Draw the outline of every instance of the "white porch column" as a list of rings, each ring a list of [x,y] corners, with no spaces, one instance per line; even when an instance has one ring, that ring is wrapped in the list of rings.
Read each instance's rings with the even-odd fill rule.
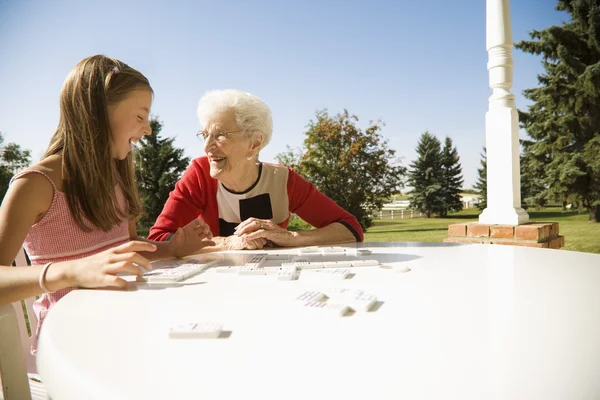
[[[510,91],[513,81],[512,35],[511,31],[509,7],[509,0],[486,0],[486,45],[489,59],[488,63],[489,79],[492,94],[489,99],[489,108],[486,114],[487,187],[487,207],[479,217],[479,223],[486,224],[519,225],[528,222],[529,217],[526,211],[521,208],[520,181],[520,173],[518,115],[515,105],[514,96]]]

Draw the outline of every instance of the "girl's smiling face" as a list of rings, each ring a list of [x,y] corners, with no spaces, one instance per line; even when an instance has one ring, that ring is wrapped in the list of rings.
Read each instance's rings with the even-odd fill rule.
[[[146,89],[137,89],[132,91],[124,100],[113,106],[109,106],[109,119],[112,137],[111,136],[112,155],[114,158],[122,160],[126,158],[132,148],[133,143],[138,142],[142,137],[151,133],[151,128],[149,122],[149,117],[152,100],[152,92]]]

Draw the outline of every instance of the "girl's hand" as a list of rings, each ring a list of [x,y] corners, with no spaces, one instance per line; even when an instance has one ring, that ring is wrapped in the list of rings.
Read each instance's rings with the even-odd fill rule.
[[[46,284],[51,291],[54,283],[63,279],[68,283],[63,282],[62,287],[75,286],[89,288],[112,287],[127,288],[127,281],[117,276],[118,273],[127,273],[138,276],[142,276],[142,269],[151,270],[150,261],[136,252],[152,252],[156,250],[156,246],[150,243],[139,241],[131,241],[119,246],[82,259],[65,262],[55,266],[51,265],[46,274]],[[64,268],[54,268],[64,266]]]
[[[193,254],[207,246],[214,246],[215,242],[211,240],[212,238],[212,234],[208,225],[202,219],[198,218],[192,221],[182,228],[178,229],[174,236],[169,242],[169,253],[174,257],[182,257]]]

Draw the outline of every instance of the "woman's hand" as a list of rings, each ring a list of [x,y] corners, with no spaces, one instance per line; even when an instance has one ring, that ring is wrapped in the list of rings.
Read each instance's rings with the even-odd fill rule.
[[[143,272],[141,268],[151,270],[150,261],[137,252],[152,252],[156,250],[156,246],[148,242],[136,241],[130,241],[119,246],[82,259],[58,263],[49,267],[46,274],[46,286],[51,290],[56,290],[70,286],[90,288],[110,287],[127,288],[127,281],[117,276],[118,272],[141,276]]]
[[[179,228],[169,242],[169,253],[174,257],[182,257],[193,254],[205,247],[210,246],[214,246],[215,242],[211,240],[212,238],[212,234],[208,225],[202,219],[198,218],[192,221],[182,228]]]
[[[270,242],[279,247],[288,247],[295,246],[295,233],[281,227],[270,220],[266,220],[254,218],[249,218],[239,224],[234,232],[235,235],[243,238],[247,241],[262,239],[265,240],[265,244]]]
[[[243,236],[232,235],[225,238],[224,244],[225,250],[253,250],[262,249],[267,244],[267,240],[262,238],[254,239],[249,239]]]

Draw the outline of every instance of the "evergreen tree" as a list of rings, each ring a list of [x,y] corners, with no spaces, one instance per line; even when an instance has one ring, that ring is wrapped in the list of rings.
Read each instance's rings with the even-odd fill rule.
[[[169,194],[174,188],[177,181],[190,163],[190,159],[184,156],[184,150],[173,146],[174,138],[159,138],[163,125],[156,117],[152,117],[150,123],[152,130],[151,134],[143,137],[140,141],[139,147],[135,150],[136,154],[136,163],[135,167],[137,184],[143,206],[143,213],[137,224],[138,232],[141,236],[146,236],[149,230],[162,210],[168,198]]]
[[[364,230],[372,225],[371,210],[381,208],[387,198],[401,189],[406,169],[395,160],[395,151],[389,148],[387,142],[380,134],[383,124],[379,122],[370,124],[364,131],[355,125],[359,118],[346,112],[331,117],[325,109],[316,112],[316,120],[309,123],[304,144],[304,151],[295,152],[288,147],[287,151],[278,155],[279,162],[297,164],[295,170],[310,182],[319,190],[356,217]]]
[[[480,196],[477,208],[481,210],[485,209],[487,206],[487,158],[486,149],[484,146],[480,161],[481,167],[477,171],[478,178],[476,183],[473,187]]]
[[[446,137],[442,153],[442,188],[444,200],[443,208],[440,213],[440,217],[447,217],[448,212],[459,211],[463,208],[461,197],[462,188],[463,184],[462,169],[459,156],[457,150],[453,145],[451,138]]]
[[[0,133],[0,200],[3,198],[8,188],[10,180],[16,173],[29,166],[31,162],[31,155],[30,150],[21,149],[20,145],[13,143],[9,143],[3,147],[4,137],[1,131]]]
[[[529,149],[533,142],[526,140],[522,140],[523,149],[523,153],[520,159],[521,200],[522,206],[525,210],[528,206],[535,207],[541,207],[547,204],[547,199],[548,191],[545,185],[545,172],[546,160],[543,158],[537,158]]]
[[[442,158],[441,143],[437,138],[426,131],[420,137],[416,150],[418,156],[417,160],[410,164],[410,169],[408,183],[413,189],[409,193],[411,207],[420,211],[430,218],[432,214],[441,214],[444,210],[445,198],[442,186],[443,177],[442,170]]]
[[[538,76],[539,87],[525,90],[523,95],[534,103],[526,111],[520,113],[521,124],[531,138],[531,144],[525,148],[525,161],[544,171],[542,179],[536,183],[547,190],[548,197],[563,201],[574,194],[590,212],[590,218],[594,218],[595,205],[600,198],[600,115],[600,5],[598,0],[559,0],[556,9],[568,13],[571,17],[569,22],[564,22],[559,26],[551,26],[541,31],[532,31],[530,35],[532,40],[517,42],[516,47],[526,52],[542,56],[542,62],[545,72]]]

